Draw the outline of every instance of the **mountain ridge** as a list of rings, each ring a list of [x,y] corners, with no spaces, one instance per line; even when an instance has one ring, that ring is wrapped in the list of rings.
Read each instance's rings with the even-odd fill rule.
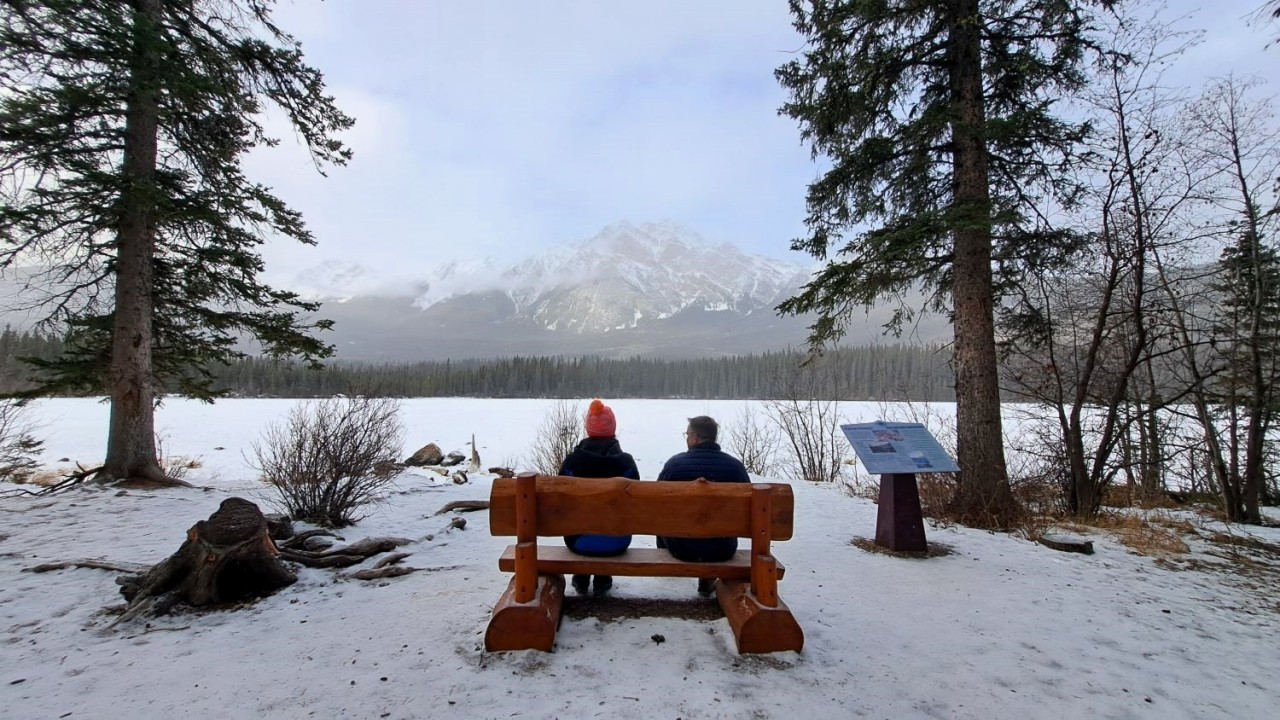
[[[320,315],[335,320],[334,332],[325,338],[336,345],[339,359],[397,361],[538,354],[547,355],[651,356],[665,358],[728,356],[804,346],[812,317],[778,317],[773,309],[807,282],[813,268],[745,253],[730,242],[715,243],[671,221],[656,223],[613,223],[589,238],[528,257],[502,268],[489,259],[467,263],[451,262],[401,295],[359,296],[324,303]],[[852,343],[877,343],[888,311],[871,311],[865,324],[854,322],[850,335]],[[933,340],[945,326],[929,327],[924,340]]]

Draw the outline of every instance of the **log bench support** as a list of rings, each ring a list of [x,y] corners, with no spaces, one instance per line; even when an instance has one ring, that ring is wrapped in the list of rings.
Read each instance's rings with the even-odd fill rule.
[[[771,540],[791,538],[793,500],[788,486],[764,484],[660,483],[623,480],[542,477],[526,472],[515,479],[495,480],[490,503],[490,532],[495,535],[515,535],[517,542],[499,558],[499,569],[515,574],[495,607],[485,635],[485,648],[490,651],[532,649],[552,651],[566,591],[563,574],[618,575],[673,577],[716,577],[717,600],[731,626],[740,654],[803,650],[803,633],[787,605],[778,597],[777,586],[785,571],[771,553]],[[751,548],[722,563],[682,563],[661,550],[637,548],[618,556],[597,558],[575,555],[565,548],[537,545],[537,537],[580,533],[665,535],[691,537],[737,536],[750,538]]]
[[[520,602],[515,599],[518,592],[517,581],[514,577],[494,608],[485,636],[485,648],[490,651],[534,649],[550,652],[553,648],[563,605],[565,582],[563,575],[553,574],[539,575],[534,597],[527,602]]]

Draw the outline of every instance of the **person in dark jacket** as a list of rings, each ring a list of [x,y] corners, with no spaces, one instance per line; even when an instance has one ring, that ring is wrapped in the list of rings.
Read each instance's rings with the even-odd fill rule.
[[[713,418],[706,416],[689,418],[685,436],[688,450],[671,457],[665,464],[658,477],[658,481],[687,481],[702,479],[712,482],[749,483],[751,478],[740,460],[722,451],[717,443],[718,425]],[[711,538],[690,538],[658,537],[658,547],[665,547],[675,558],[688,562],[717,562],[727,560],[737,551],[737,537]],[[698,585],[698,593],[709,596],[714,587],[714,578],[701,578]]]
[[[597,398],[590,404],[585,421],[586,436],[564,460],[559,475],[601,478],[621,477],[639,480],[638,470],[632,455],[622,451],[616,436],[616,421],[613,411]],[[629,547],[631,536],[617,536],[584,534],[565,536],[565,543],[573,552],[590,556],[608,556],[622,554]],[[602,596],[612,587],[612,576],[597,575],[594,580],[593,595]],[[591,575],[573,575],[572,584],[577,593],[586,594]]]

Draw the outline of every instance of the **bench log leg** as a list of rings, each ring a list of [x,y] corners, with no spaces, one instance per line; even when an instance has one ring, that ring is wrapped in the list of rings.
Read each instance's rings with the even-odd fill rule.
[[[765,653],[785,651],[801,652],[804,640],[803,632],[786,604],[780,598],[776,607],[762,606],[749,591],[749,585],[741,581],[722,580],[716,584],[718,601],[734,633],[739,653]]]
[[[495,651],[534,649],[550,652],[553,648],[562,608],[565,586],[563,574],[543,574],[538,576],[538,586],[533,600],[527,603],[515,602],[516,581],[514,577],[494,608],[485,636],[485,650]]]

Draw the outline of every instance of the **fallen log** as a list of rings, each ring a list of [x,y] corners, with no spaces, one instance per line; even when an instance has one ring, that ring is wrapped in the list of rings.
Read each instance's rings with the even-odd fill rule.
[[[1076,537],[1058,534],[1047,534],[1039,537],[1039,543],[1053,549],[1066,552],[1072,552],[1084,554],[1094,554],[1093,542]]]

